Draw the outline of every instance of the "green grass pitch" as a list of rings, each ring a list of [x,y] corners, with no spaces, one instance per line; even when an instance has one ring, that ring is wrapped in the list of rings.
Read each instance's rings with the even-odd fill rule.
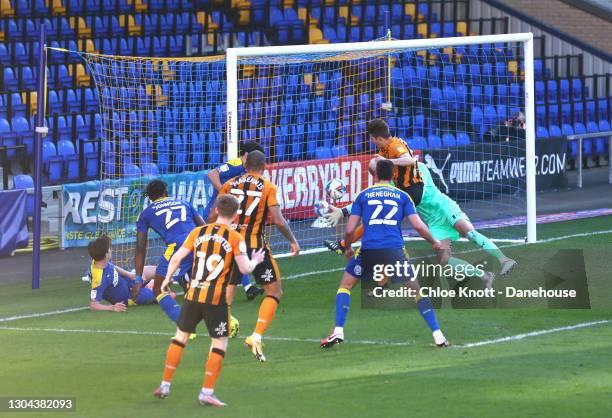
[[[600,234],[556,240],[537,245],[508,247],[506,251],[524,265],[542,251],[561,249],[584,249],[593,310],[508,309],[460,310],[445,308],[438,311],[439,323],[455,347],[441,350],[432,346],[431,335],[416,310],[384,310],[360,309],[359,290],[355,290],[346,330],[346,343],[323,352],[317,342],[326,335],[333,323],[334,299],[344,259],[332,254],[319,254],[279,260],[284,277],[302,276],[284,282],[285,294],[266,341],[267,363],[257,363],[243,346],[242,337],[231,341],[216,392],[229,406],[223,409],[203,408],[195,401],[202,381],[209,340],[201,336],[189,344],[174,380],[170,397],[160,401],[151,395],[160,380],[166,350],[174,328],[156,305],[132,308],[126,313],[81,311],[0,322],[0,396],[76,397],[77,411],[57,414],[42,413],[38,416],[95,417],[190,417],[195,416],[256,417],[418,417],[422,416],[479,417],[611,416],[612,402],[612,322],[471,348],[460,347],[465,344],[594,321],[612,320],[612,284],[609,265],[612,258],[612,232],[612,216],[539,226],[539,239],[593,232]],[[86,306],[89,288],[77,277],[46,280],[39,291],[31,291],[27,283],[0,285],[0,318]],[[241,322],[241,336],[251,333],[260,301],[247,302],[239,288],[232,312]],[[529,281],[529,272],[520,269],[510,280]],[[38,415],[26,412],[0,415],[22,417]],[[460,243],[455,250],[471,249],[471,245]],[[314,270],[336,270],[315,274]]]

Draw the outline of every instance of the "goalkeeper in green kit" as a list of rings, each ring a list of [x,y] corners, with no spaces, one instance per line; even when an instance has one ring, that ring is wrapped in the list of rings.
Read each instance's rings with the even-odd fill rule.
[[[497,259],[500,265],[500,275],[506,275],[517,265],[516,261],[504,255],[502,251],[489,239],[476,230],[465,213],[461,209],[457,203],[440,191],[434,183],[428,168],[425,164],[418,162],[418,169],[423,179],[424,187],[421,201],[416,207],[419,216],[427,223],[433,237],[443,244],[442,249],[437,250],[437,261],[442,265],[450,264],[456,269],[462,268],[466,272],[473,272],[472,276],[482,279],[486,286],[490,289],[495,275],[490,272],[484,272],[480,269],[466,268],[470,263],[452,255],[452,242],[463,236]],[[330,226],[335,226],[345,216],[350,215],[350,206],[341,209],[330,205],[327,213],[322,215]],[[326,240],[325,245],[331,250],[340,254],[344,253],[345,249],[343,241]],[[355,240],[359,239],[359,230],[357,230]]]

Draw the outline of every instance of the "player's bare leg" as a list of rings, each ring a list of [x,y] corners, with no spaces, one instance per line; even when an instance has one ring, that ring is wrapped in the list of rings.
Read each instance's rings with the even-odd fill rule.
[[[517,263],[516,261],[504,255],[502,251],[489,239],[475,230],[474,226],[466,219],[461,219],[452,226],[463,236],[468,239],[498,260],[500,264],[500,275],[506,275],[513,269],[516,267]]]
[[[263,352],[263,348],[262,337],[274,317],[282,295],[282,290],[280,280],[275,281],[275,282],[263,285],[265,296],[260,306],[258,317],[254,332],[250,336],[246,338],[245,343],[256,359],[262,362],[266,362],[266,358]]]
[[[211,338],[211,346],[206,364],[205,375],[201,390],[198,396],[198,400],[201,405],[219,407],[223,407],[227,405],[216,397],[214,393],[214,387],[220,375],[223,361],[227,347],[228,341],[227,337]]]
[[[185,347],[189,338],[189,333],[184,332],[177,328],[176,333],[169,346],[167,351],[163,376],[160,386],[153,392],[154,396],[163,399],[169,395],[172,378],[180,362]]]
[[[469,271],[474,273],[470,275],[464,272],[466,277],[478,277],[483,283],[486,289],[492,288],[493,282],[495,277],[494,273],[487,271],[482,272],[482,271],[476,269],[471,263],[453,256],[452,247],[452,243],[450,239],[445,239],[440,241],[442,244],[443,248],[436,250],[437,260],[439,264],[443,266],[449,264],[455,268],[461,265],[463,272]],[[464,268],[467,266],[473,267],[469,269]]]
[[[335,326],[332,331],[331,334],[320,342],[320,348],[329,348],[336,344],[341,344],[344,340],[344,334],[343,330],[345,321],[348,314],[350,302],[350,297],[351,291],[359,281],[356,277],[345,271],[341,279],[339,287],[336,296],[336,301]]]

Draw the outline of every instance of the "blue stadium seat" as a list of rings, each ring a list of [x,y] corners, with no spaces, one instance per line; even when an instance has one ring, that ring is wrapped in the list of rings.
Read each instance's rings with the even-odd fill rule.
[[[601,138],[596,138],[595,143],[595,151],[597,155],[605,155],[607,151],[606,148],[609,143],[608,137],[599,137]],[[609,122],[605,120],[601,120],[598,124],[598,131],[603,132],[612,130],[611,129]]]
[[[424,140],[425,130],[425,116],[422,114],[418,114],[414,116],[413,125],[413,136],[416,137],[423,137]]]
[[[453,147],[457,145],[457,141],[455,138],[455,136],[449,133],[447,133],[442,136],[442,146],[445,147]]]
[[[158,166],[153,163],[142,163],[140,166],[141,172],[143,176],[158,176],[159,174]]]
[[[44,140],[42,149],[43,161],[43,168],[47,176],[50,183],[57,183],[62,179],[63,175],[63,161],[62,157],[57,155],[57,151],[55,146],[52,142],[48,140]]]
[[[157,149],[157,165],[160,173],[164,174],[169,172],[169,160],[170,154],[169,141],[167,137],[161,136],[157,138],[156,151]]]
[[[435,149],[442,148],[442,141],[440,137],[436,135],[430,134],[427,139],[428,147],[428,149]]]
[[[79,156],[75,150],[74,144],[68,140],[62,140],[58,142],[57,150],[59,156],[61,156],[64,162],[64,167],[66,171],[66,176],[67,180],[73,181],[78,180],[79,176]]]
[[[315,157],[317,160],[324,159],[328,159],[332,158],[332,152],[330,148],[322,147],[317,147],[315,151]]]
[[[573,116],[573,122],[577,122],[584,123],[584,106],[582,102],[583,101],[575,101],[574,103]]]
[[[596,110],[595,105],[595,101],[593,100],[587,100],[586,102],[586,106],[587,122],[596,122],[597,120]]]
[[[536,138],[539,139],[545,139],[549,137],[549,135],[548,131],[545,127],[541,126],[538,126],[536,130]]]
[[[424,137],[420,136],[415,136],[413,137],[408,139],[408,144],[412,150],[423,150],[427,149],[427,143]]]
[[[498,120],[498,115],[494,106],[489,105],[485,105],[483,112],[483,128],[484,132],[485,132],[493,128],[497,124]]]
[[[497,87],[497,99],[495,104],[500,105],[505,105],[507,101],[507,86],[503,84],[498,84]]]
[[[547,98],[548,102],[553,102],[551,103],[557,102],[557,84],[556,80],[548,80],[547,82],[548,96]]]
[[[560,98],[561,102],[568,102],[570,97],[570,89],[569,80],[567,79],[561,79],[560,82]]]
[[[556,125],[549,125],[548,130],[550,138],[551,137],[559,137],[563,135],[561,129]]]
[[[484,103],[489,105],[493,105],[495,102],[494,98],[495,94],[494,87],[493,85],[485,85],[484,88]]]
[[[332,150],[332,156],[335,158],[346,156],[348,155],[348,151],[345,145],[338,145],[333,147],[332,146],[331,152]]]
[[[31,176],[24,174],[18,174],[13,177],[13,187],[16,189],[23,189],[34,188],[34,182]],[[34,216],[35,204],[35,198],[34,193],[28,193],[26,200],[26,212],[28,217]]]
[[[571,124],[563,123],[561,128],[562,130],[562,134],[566,136],[568,135],[572,135],[574,134],[574,130]]]
[[[471,86],[470,90],[471,100],[472,104],[476,106],[480,106],[483,104],[482,93],[482,87],[480,86]]]
[[[19,82],[17,77],[12,67],[6,67],[3,72],[4,88],[6,91],[13,90],[17,90],[19,86]]]
[[[140,168],[136,165],[128,163],[129,164],[124,164],[123,169],[123,177],[125,178],[129,178],[140,177],[142,173],[141,172]]]
[[[571,83],[572,85],[572,94],[573,100],[577,101],[578,100],[582,100],[583,96],[583,87],[582,82],[579,78],[574,78]]]
[[[542,80],[543,78],[543,67],[542,60],[540,59],[534,59],[534,76],[536,80]]]
[[[186,142],[183,137],[183,136],[179,134],[175,134],[173,137],[172,149],[173,163],[173,172],[178,172],[183,170],[187,165],[187,155]]]
[[[33,155],[34,135],[33,131],[30,127],[28,122],[26,118],[22,116],[16,116],[11,119],[12,131],[20,137],[20,143],[26,146],[27,154],[31,156]]]
[[[545,103],[545,93],[544,82],[542,81],[536,81],[535,84],[535,100],[536,104],[541,104]]]
[[[471,141],[469,136],[467,133],[463,132],[458,132],[457,135],[457,144],[458,146],[462,146],[469,145]]]
[[[559,106],[555,104],[548,106],[548,124],[551,125],[558,125],[559,123]]]

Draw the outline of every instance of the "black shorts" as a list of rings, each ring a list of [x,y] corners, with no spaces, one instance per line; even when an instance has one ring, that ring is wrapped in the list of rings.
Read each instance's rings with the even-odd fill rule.
[[[280,271],[276,262],[273,257],[271,250],[267,246],[264,250],[265,253],[263,262],[258,265],[251,274],[253,275],[257,284],[264,285],[272,283],[281,280]],[[239,270],[237,265],[235,263],[234,265],[230,282],[232,284],[240,284],[242,275]],[[253,250],[254,249],[248,248],[247,253],[250,257]]]
[[[362,280],[373,280],[378,282],[384,279],[389,279],[394,283],[402,283],[408,281],[414,280],[416,276],[413,269],[403,248],[375,249],[368,250],[361,248]]]
[[[211,338],[227,337],[229,335],[230,311],[228,305],[215,305],[189,301],[185,301],[182,305],[180,315],[177,324],[178,328],[183,332],[196,333],[196,328],[200,321],[204,320],[209,334]]]

